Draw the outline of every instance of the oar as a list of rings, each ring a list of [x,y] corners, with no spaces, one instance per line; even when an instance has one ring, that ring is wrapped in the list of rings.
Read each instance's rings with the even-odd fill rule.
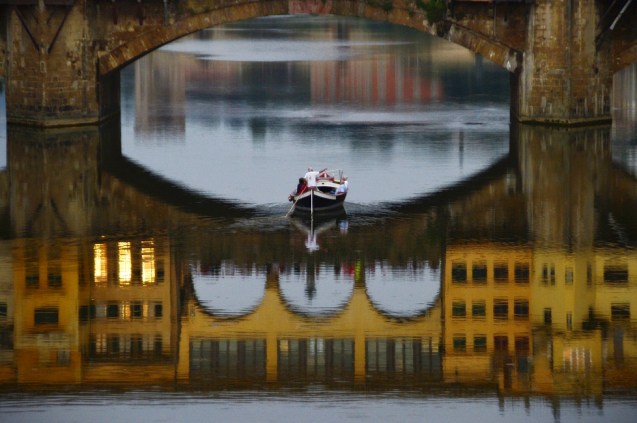
[[[294,202],[290,209],[286,214],[285,217],[289,217],[288,216],[292,211],[296,205],[300,198],[300,197],[305,191],[307,187],[306,185],[301,192],[297,195],[297,199]]]
[[[297,203],[300,198],[301,197],[297,197],[297,198],[294,202],[290,209],[289,210],[286,214],[285,217],[289,217],[288,216],[292,211],[293,210]]]

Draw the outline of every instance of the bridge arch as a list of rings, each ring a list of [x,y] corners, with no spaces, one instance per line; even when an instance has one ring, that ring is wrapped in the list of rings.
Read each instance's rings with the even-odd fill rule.
[[[385,22],[411,28],[446,39],[490,60],[511,72],[516,71],[521,60],[521,51],[500,41],[493,39],[458,24],[447,21],[439,24],[431,24],[427,19],[426,13],[409,2],[393,1],[354,2],[347,0],[278,0],[246,3],[242,2],[227,5],[217,6],[211,10],[210,0],[205,0],[198,3],[199,7],[181,15],[168,25],[158,26],[151,30],[133,31],[130,37],[116,37],[116,32],[109,38],[122,40],[118,42],[109,41],[105,44],[113,47],[99,55],[98,66],[100,77],[123,67],[157,48],[198,31],[223,24],[262,17],[278,15],[313,14],[327,14],[346,17],[356,17]]]
[[[308,13],[365,18],[405,26],[443,38],[468,49],[507,69],[512,74],[511,111],[517,121],[570,126],[610,122],[610,96],[613,74],[635,58],[637,4],[629,0],[618,1],[606,6],[589,0],[558,2],[551,0],[512,0],[501,2],[462,0],[167,0],[162,2],[78,0],[74,1],[44,0],[26,0],[0,5],[0,15],[7,17],[0,22],[0,50],[6,58],[0,66],[0,71],[7,79],[7,122],[38,126],[71,126],[98,123],[119,112],[119,68],[167,43],[202,29],[225,23],[266,16]],[[437,7],[437,16],[425,13],[433,4]]]

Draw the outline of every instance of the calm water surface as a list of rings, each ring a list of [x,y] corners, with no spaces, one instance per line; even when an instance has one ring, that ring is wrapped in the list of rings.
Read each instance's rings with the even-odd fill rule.
[[[353,19],[302,17],[272,17],[209,29],[166,46],[122,70],[122,118],[102,126],[45,131],[9,126],[3,139],[7,152],[0,180],[1,203],[0,282],[0,421],[230,421],[318,421],[632,422],[637,414],[637,220],[636,67],[616,76],[614,126],[566,130],[509,123],[509,76],[504,71],[458,47],[406,29]],[[308,166],[344,170],[351,184],[344,213],[318,218],[287,217],[287,196]]]

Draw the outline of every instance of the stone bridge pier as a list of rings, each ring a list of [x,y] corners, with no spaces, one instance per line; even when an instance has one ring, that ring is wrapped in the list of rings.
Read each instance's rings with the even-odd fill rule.
[[[164,44],[201,29],[224,23],[263,16],[302,13],[321,13],[381,20],[427,32],[466,47],[509,70],[511,78],[511,110],[513,118],[522,122],[565,125],[582,125],[610,121],[610,98],[613,74],[637,59],[637,0],[508,0],[211,0],[0,0],[0,76],[6,80],[7,122],[39,126],[54,126],[94,124],[119,112],[119,69]]]

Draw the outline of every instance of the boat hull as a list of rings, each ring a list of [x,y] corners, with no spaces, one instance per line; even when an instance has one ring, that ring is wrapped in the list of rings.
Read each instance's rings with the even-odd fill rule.
[[[337,194],[326,193],[319,190],[315,190],[306,192],[298,196],[294,197],[295,205],[295,211],[311,213],[311,212],[318,213],[326,211],[331,211],[343,208],[346,194]]]

